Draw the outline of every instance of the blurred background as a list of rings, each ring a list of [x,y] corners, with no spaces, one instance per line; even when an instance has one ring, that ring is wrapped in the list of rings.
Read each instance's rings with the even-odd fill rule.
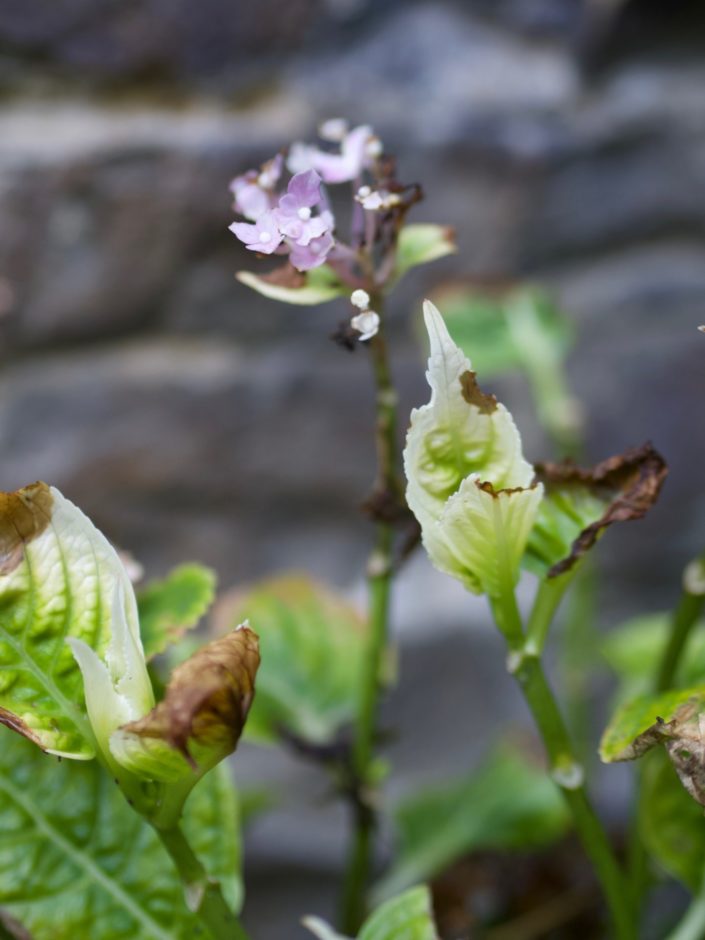
[[[585,408],[588,456],[594,461],[651,438],[672,468],[661,502],[646,521],[611,533],[598,550],[601,586],[597,616],[604,630],[626,617],[672,605],[678,595],[681,569],[705,544],[702,413],[705,395],[705,293],[705,10],[700,2],[656,0],[302,0],[2,0],[0,7],[0,484],[6,491],[38,478],[54,483],[154,577],[181,561],[196,559],[217,568],[224,589],[288,568],[304,569],[364,601],[363,572],[371,531],[357,507],[368,491],[373,465],[371,384],[364,348],[350,356],[328,338],[347,311],[344,303],[297,309],[266,300],[234,281],[234,272],[257,263],[231,234],[229,180],[294,139],[311,138],[320,119],[339,116],[373,125],[388,150],[398,155],[401,180],[422,183],[427,197],[410,219],[454,225],[460,252],[408,276],[390,306],[393,369],[402,393],[401,415],[427,399],[422,352],[413,327],[422,297],[451,281],[538,283],[551,292],[577,330],[567,380]],[[470,767],[504,729],[526,722],[484,609],[418,557],[406,569],[395,603],[402,676],[384,717],[393,730],[391,795]],[[276,793],[277,806],[250,826],[247,849],[248,921],[261,939],[305,936],[294,925],[302,913],[332,914],[346,831],[346,818],[320,774],[292,756],[249,747],[236,762],[244,787],[264,784]],[[522,378],[515,375],[489,382],[515,414],[531,460],[551,454]],[[629,797],[622,773],[611,767],[600,798],[604,810],[619,819]]]

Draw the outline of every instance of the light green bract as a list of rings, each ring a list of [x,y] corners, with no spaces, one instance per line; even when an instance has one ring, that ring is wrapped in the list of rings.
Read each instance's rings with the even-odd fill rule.
[[[534,471],[522,454],[521,439],[510,412],[492,396],[484,395],[478,388],[470,361],[452,340],[438,310],[427,300],[424,305],[424,319],[431,343],[427,377],[433,393],[428,404],[413,411],[404,454],[408,504],[421,526],[424,545],[436,568],[459,579],[473,593],[499,596],[503,582],[516,583],[523,554],[543,495],[543,485],[533,483]]]
[[[116,726],[144,714],[154,703],[140,639],[134,591],[124,567],[113,547],[84,514],[57,490],[39,482],[14,493],[0,493],[0,720],[50,753],[69,758],[90,759],[95,755],[96,737],[105,741]],[[85,715],[83,683],[79,664],[86,674],[86,701],[91,721]]]
[[[433,918],[430,892],[426,886],[417,886],[385,902],[366,920],[359,932],[357,940],[438,940],[438,935]],[[302,923],[320,940],[349,940],[345,936],[340,934],[318,917],[306,917]]]
[[[292,268],[287,272],[288,282],[280,277],[276,271],[273,275],[260,276],[248,271],[239,271],[236,276],[239,281],[264,296],[290,304],[307,306],[320,304],[350,293],[350,288],[343,283],[333,269],[324,264],[303,274],[299,274]]]

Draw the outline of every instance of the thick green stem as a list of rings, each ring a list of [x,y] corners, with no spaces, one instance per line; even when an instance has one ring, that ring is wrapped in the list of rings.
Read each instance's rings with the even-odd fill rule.
[[[589,801],[584,786],[584,771],[576,756],[567,728],[546,678],[539,658],[510,642],[509,666],[523,693],[546,749],[552,779],[559,786],[570,809],[577,832],[592,863],[603,890],[612,917],[614,936],[620,940],[635,940],[636,934],[623,876],[605,831]],[[523,632],[520,618],[513,592],[491,602],[497,622],[503,622],[505,635],[507,622],[512,620],[511,636],[515,637]]]
[[[391,522],[384,519],[384,509],[400,498],[401,490],[397,473],[397,397],[392,383],[384,337],[381,331],[369,342],[376,388],[377,477],[373,496],[380,499],[375,545],[368,562],[369,610],[369,632],[356,719],[353,752],[353,762],[357,786],[356,801],[353,807],[355,828],[347,864],[342,897],[341,926],[346,933],[356,933],[365,916],[365,896],[371,869],[376,824],[373,806],[371,771],[373,765],[383,659],[387,644],[390,594],[393,571],[393,527]],[[375,309],[380,310],[380,299],[374,298]]]
[[[155,829],[162,843],[174,862],[183,885],[187,905],[200,919],[207,928],[214,940],[249,940],[236,915],[229,908],[223,897],[218,883],[209,878],[203,866],[194,853],[180,828],[176,826],[167,830]]]

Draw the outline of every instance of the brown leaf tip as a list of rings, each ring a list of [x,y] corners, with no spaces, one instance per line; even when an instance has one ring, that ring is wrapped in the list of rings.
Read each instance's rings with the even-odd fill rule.
[[[160,738],[182,753],[191,765],[196,766],[189,749],[190,742],[224,756],[235,750],[254,697],[256,675],[260,660],[258,636],[246,625],[240,625],[237,629],[205,646],[174,670],[162,702],[143,718],[124,726],[127,731],[148,738]]]
[[[544,484],[548,493],[561,488],[583,487],[605,502],[606,508],[602,516],[583,530],[573,543],[570,555],[553,566],[548,573],[551,578],[567,571],[592,547],[603,530],[614,523],[637,520],[643,517],[655,503],[668,473],[666,461],[649,441],[640,447],[629,449],[622,454],[613,456],[589,469],[579,468],[571,459],[560,463],[544,463],[536,465],[536,481]]]
[[[17,568],[23,558],[25,545],[43,532],[51,521],[53,498],[49,487],[44,482],[36,482],[13,492],[0,492],[0,575],[8,574]]]
[[[498,405],[496,397],[493,395],[483,393],[479,387],[476,378],[476,373],[468,370],[460,377],[463,398],[469,404],[477,407],[481,414],[488,415],[493,413],[496,409]]]

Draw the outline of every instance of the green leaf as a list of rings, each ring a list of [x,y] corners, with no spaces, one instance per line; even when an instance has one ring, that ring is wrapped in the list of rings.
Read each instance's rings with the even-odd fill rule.
[[[433,305],[426,301],[424,311],[430,342],[430,355],[427,376],[432,392],[430,403],[413,411],[404,454],[408,504],[421,526],[424,545],[435,567],[457,578],[472,592],[497,594],[499,581],[508,575],[517,580],[520,561],[542,497],[542,485],[533,485],[534,470],[523,457],[520,437],[509,411],[494,398],[479,391],[470,362],[452,341],[441,316]]]
[[[177,641],[185,632],[195,627],[208,610],[215,597],[216,577],[215,572],[199,564],[194,563],[178,566],[163,580],[152,582],[139,592],[137,597],[141,635],[145,653],[148,660],[161,653],[170,645]]]
[[[683,705],[694,699],[701,700],[704,695],[702,687],[674,690],[657,695],[642,695],[619,706],[605,730],[600,745],[600,757],[606,763],[636,759],[657,741],[639,740],[661,721],[667,724]]]
[[[154,705],[142,651],[134,591],[118,554],[84,514],[54,489],[40,482],[13,493],[0,495],[0,720],[50,753],[85,760],[95,756],[94,735],[84,709],[84,681],[71,648],[105,659],[110,651],[110,668],[99,662],[111,694],[120,702],[116,721],[127,720]]]
[[[328,590],[303,576],[291,575],[260,582],[248,591],[237,592],[219,606],[218,621],[230,625],[249,619],[259,636],[262,660],[257,679],[257,692],[246,726],[246,737],[262,741],[275,741],[282,731],[314,744],[325,744],[335,740],[338,730],[354,718],[364,653],[366,625],[354,608]]]
[[[400,232],[397,247],[397,254],[395,270],[395,281],[412,268],[438,259],[457,252],[454,230],[450,227],[433,224],[414,224],[404,226]]]
[[[34,940],[73,940],[90,936],[91,940],[166,940],[208,937],[186,907],[181,886],[171,861],[150,826],[128,806],[115,784],[96,762],[61,765],[20,738],[0,730],[0,904],[29,930]],[[184,827],[196,853],[202,857],[210,874],[220,879],[227,899],[236,907],[241,904],[240,851],[236,794],[224,767],[210,773],[192,795],[186,807]]]
[[[395,864],[375,890],[376,897],[389,896],[416,882],[433,878],[459,858],[472,852],[486,849],[507,850],[534,848],[549,844],[563,835],[568,827],[568,815],[560,793],[543,768],[534,764],[515,749],[506,745],[497,749],[482,766],[465,778],[414,795],[399,806],[394,814],[399,840],[399,849]]]
[[[433,917],[430,892],[426,886],[417,886],[385,902],[365,921],[356,940],[439,940]],[[339,934],[319,918],[308,917],[303,922],[320,940],[347,940],[344,936]]]
[[[332,268],[325,264],[303,274],[295,271],[290,265],[285,267],[284,275],[280,268],[270,275],[259,276],[249,271],[239,271],[235,277],[242,283],[268,298],[296,305],[316,305],[351,293],[350,287],[344,284]]]
[[[489,292],[460,285],[444,288],[434,295],[434,301],[443,311],[443,317],[454,341],[473,362],[475,369],[486,378],[516,369],[530,370],[535,361],[545,364],[548,359],[552,364],[563,359],[573,344],[574,330],[569,320],[543,293],[534,289],[524,289],[508,292]]]
[[[649,690],[670,634],[672,614],[663,612],[636,617],[613,629],[602,643],[602,652],[606,661],[620,678],[619,699],[632,698]],[[700,621],[689,636],[687,656],[683,658],[678,685],[685,687],[705,683],[705,621]]]
[[[695,892],[701,887],[705,866],[705,821],[702,807],[692,800],[683,788],[676,772],[664,753],[654,753],[644,765],[638,820],[640,833],[647,851],[663,869]]]

